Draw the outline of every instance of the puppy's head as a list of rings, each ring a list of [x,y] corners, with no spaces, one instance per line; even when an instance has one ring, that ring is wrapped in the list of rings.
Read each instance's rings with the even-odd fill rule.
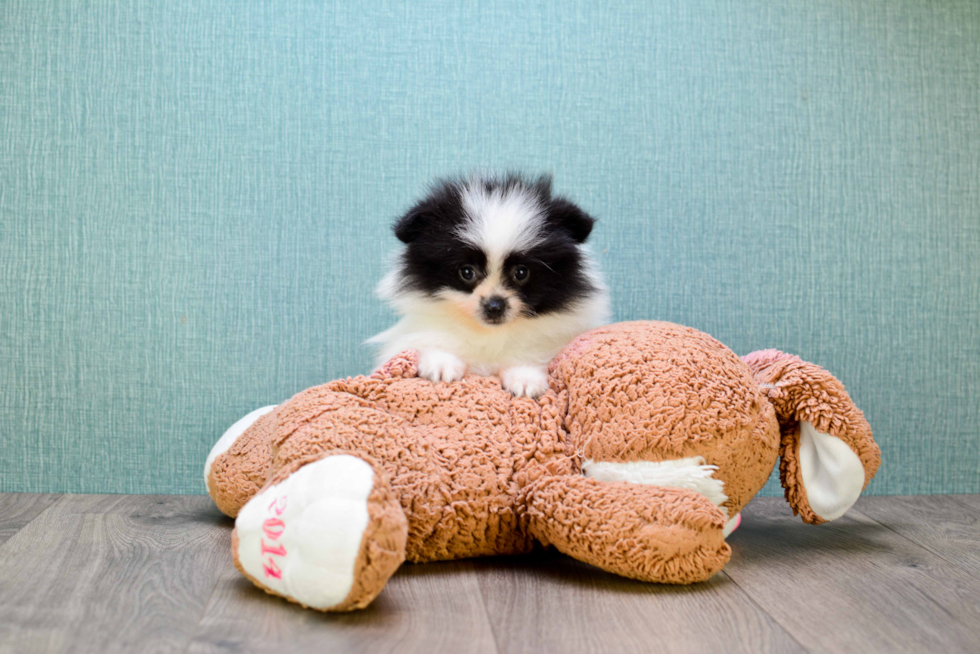
[[[550,176],[534,180],[514,175],[503,177],[479,177],[439,182],[425,198],[394,224],[395,236],[407,245],[396,270],[386,281],[388,295],[423,296],[427,301],[445,303],[461,316],[488,327],[506,324],[522,317],[528,318],[561,311],[597,290],[586,255],[580,248],[590,234],[595,220],[568,200],[552,196]]]

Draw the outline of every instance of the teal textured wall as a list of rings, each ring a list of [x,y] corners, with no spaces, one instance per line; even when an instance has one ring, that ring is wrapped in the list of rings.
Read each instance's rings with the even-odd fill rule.
[[[864,410],[882,447],[885,462],[871,489],[875,493],[980,493],[980,2],[889,0],[783,3],[751,1],[409,3],[115,2],[3,2],[0,12],[0,491],[203,492],[200,468],[212,442],[241,414],[328,379],[366,371],[371,353],[358,344],[392,319],[370,292],[395,244],[387,227],[433,176],[480,167],[553,170],[557,186],[602,220],[593,240],[613,290],[616,319],[658,318],[705,329],[740,353],[776,346],[835,371]]]

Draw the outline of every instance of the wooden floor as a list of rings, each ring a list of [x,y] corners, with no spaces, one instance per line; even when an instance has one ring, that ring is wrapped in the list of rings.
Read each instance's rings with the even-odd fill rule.
[[[78,496],[0,494],[0,652],[305,652],[609,652],[980,652],[980,496],[867,497],[837,522],[814,528],[794,519],[782,499],[758,498],[743,512],[742,526],[729,538],[734,554],[726,569],[706,583],[686,588],[638,583],[612,576],[554,553],[402,567],[370,608],[353,614],[327,615],[302,609],[257,590],[237,573],[229,560],[231,521],[221,516],[204,496]]]

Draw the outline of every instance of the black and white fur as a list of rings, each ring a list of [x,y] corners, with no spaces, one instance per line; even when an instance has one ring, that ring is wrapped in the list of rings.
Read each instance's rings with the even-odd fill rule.
[[[518,175],[501,176],[481,176],[437,182],[430,193],[394,224],[394,233],[405,246],[392,269],[381,281],[377,291],[402,317],[396,325],[368,341],[380,345],[379,364],[405,349],[419,351],[419,375],[433,381],[456,381],[468,371],[482,375],[499,374],[504,387],[515,395],[537,397],[548,389],[547,364],[577,334],[607,322],[609,311],[608,293],[595,264],[584,246],[595,220],[567,199],[552,196],[550,176],[531,181]]]

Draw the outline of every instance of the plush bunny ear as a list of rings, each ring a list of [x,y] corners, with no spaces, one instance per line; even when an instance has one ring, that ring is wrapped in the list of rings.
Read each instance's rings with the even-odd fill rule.
[[[776,410],[781,432],[780,459],[780,475],[786,498],[794,510],[807,523],[818,524],[838,518],[852,505],[874,475],[880,463],[880,452],[862,412],[855,406],[840,381],[820,367],[776,350],[764,350],[743,357]]]

